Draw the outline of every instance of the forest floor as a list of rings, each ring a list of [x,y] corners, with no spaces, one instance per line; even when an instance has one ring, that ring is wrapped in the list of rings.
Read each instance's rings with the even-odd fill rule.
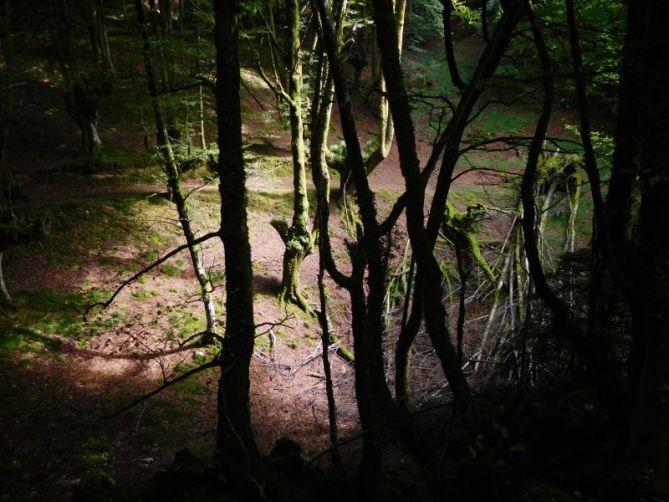
[[[77,147],[77,133],[64,111],[57,88],[38,79],[24,88],[26,106],[14,131],[10,159],[17,183],[17,209],[46,215],[47,233],[36,242],[11,249],[5,256],[6,280],[19,309],[0,320],[0,500],[63,500],[80,484],[114,484],[118,500],[148,484],[152,474],[170,464],[176,451],[186,448],[204,456],[211,455],[216,425],[216,392],[218,376],[213,370],[183,382],[119,415],[114,412],[149,390],[211,358],[214,349],[193,346],[187,339],[203,328],[203,315],[187,254],[178,255],[125,289],[108,309],[94,308],[86,320],[83,315],[86,305],[106,299],[123,280],[182,242],[173,205],[160,195],[166,190],[155,158],[144,150],[140,126],[113,110],[117,102],[107,103],[101,122],[103,138],[123,162],[111,172],[84,176],[66,168]],[[256,88],[264,107],[245,95],[244,136],[249,148],[249,221],[254,268],[255,314],[259,334],[252,363],[252,416],[261,450],[266,453],[280,436],[290,436],[304,445],[308,458],[328,447],[328,425],[318,323],[314,318],[290,307],[285,311],[275,300],[281,277],[283,245],[269,220],[291,214],[290,138],[266,90]],[[469,166],[498,168],[512,174],[521,168],[523,159],[511,151],[485,155],[470,155],[462,160],[451,198],[460,208],[482,200],[491,207],[510,208],[515,204],[515,193],[501,176],[468,170]],[[185,181],[200,234],[217,228],[219,215],[217,183],[205,167],[187,173]],[[331,354],[341,438],[353,437],[358,427],[351,364]],[[395,146],[390,155],[369,177],[383,215],[404,188]],[[533,111],[517,108],[511,112],[495,111],[481,129],[531,133]],[[206,263],[215,282],[217,309],[223,314],[223,252],[221,242],[211,241],[204,246]],[[344,344],[350,344],[346,295],[328,281],[335,330]],[[481,231],[483,248],[500,240],[508,230],[509,217],[493,210]],[[442,377],[427,355],[417,369],[424,372],[423,389],[433,397],[447,395]],[[356,96],[359,127],[364,140],[379,127],[362,91]],[[315,302],[318,258],[314,253],[303,262],[302,281],[311,301]],[[419,155],[423,163],[429,155],[433,137],[426,114],[418,112]],[[335,204],[332,219],[336,254],[344,258],[345,218]],[[401,267],[407,241],[400,222],[393,248],[392,267]],[[561,133],[568,114],[558,116],[553,131]],[[336,118],[331,143],[341,139]],[[349,454],[355,458],[359,443],[351,441]],[[391,318],[399,307],[388,305]],[[258,83],[249,73],[249,84]]]

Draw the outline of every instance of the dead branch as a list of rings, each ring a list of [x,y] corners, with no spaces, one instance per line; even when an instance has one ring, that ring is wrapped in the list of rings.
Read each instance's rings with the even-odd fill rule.
[[[220,236],[221,234],[220,229],[219,231],[206,234],[203,236],[196,239],[190,243],[184,244],[174,249],[141,270],[126,280],[119,286],[108,300],[104,302],[97,302],[90,305],[85,309],[83,319],[87,322],[90,311],[97,306],[101,306],[104,310],[111,304],[122,290],[142,276],[180,252],[188,248],[206,241],[214,237]]]

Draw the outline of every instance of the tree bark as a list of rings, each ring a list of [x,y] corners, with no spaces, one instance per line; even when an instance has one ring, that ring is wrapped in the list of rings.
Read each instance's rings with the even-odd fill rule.
[[[216,455],[229,482],[233,484],[243,499],[255,500],[261,497],[252,474],[259,459],[259,453],[251,423],[249,395],[249,371],[254,342],[254,324],[251,253],[248,232],[246,204],[247,203],[243,154],[240,94],[240,66],[238,49],[239,29],[237,22],[238,1],[215,0],[214,4],[216,59],[216,100],[219,158],[216,168],[220,179],[219,190],[221,201],[221,236],[225,251],[226,289],[226,322],[225,342],[221,355],[221,375],[218,394],[218,422],[216,442]]]
[[[462,79],[460,75],[454,51],[452,33],[452,15],[453,7],[452,0],[442,0],[443,4],[443,14],[442,12],[443,22],[445,52],[450,76],[453,84],[461,91],[467,86]],[[485,12],[485,2],[482,8]],[[487,26],[484,31],[487,32]]]
[[[585,362],[590,376],[597,389],[603,405],[607,408],[614,423],[619,429],[623,428],[629,411],[620,380],[610,362],[609,355],[605,349],[591,338],[574,319],[568,305],[556,295],[550,286],[545,275],[538,251],[536,229],[537,220],[534,195],[538,163],[553,107],[554,91],[552,67],[539,23],[534,14],[534,10],[531,0],[526,0],[526,11],[531,25],[534,40],[542,66],[544,95],[542,109],[528,154],[527,163],[521,185],[521,198],[523,206],[523,216],[521,221],[525,246],[525,251],[530,273],[538,296],[542,299],[551,312],[554,332],[558,335],[570,341]]]
[[[381,433],[391,420],[395,408],[385,378],[382,343],[384,334],[383,307],[385,273],[382,260],[373,194],[369,186],[351,107],[351,102],[340,60],[336,51],[336,41],[322,0],[317,1],[324,41],[333,77],[342,127],[357,194],[357,199],[362,222],[362,235],[358,243],[348,246],[354,270],[348,288],[351,297],[352,323],[355,357],[356,394],[362,427],[365,432],[363,439],[363,457],[360,477],[365,490],[375,490],[382,476]],[[368,269],[367,287],[369,292],[366,296],[363,280],[366,264]]]
[[[636,404],[632,418],[626,463],[637,480],[648,484],[641,489],[645,494],[663,498],[669,497],[669,364],[669,314],[666,309],[669,304],[669,219],[663,216],[669,214],[669,110],[669,98],[666,93],[669,83],[669,62],[667,58],[657,56],[669,54],[669,34],[662,20],[669,14],[669,6],[640,1],[630,3],[630,9],[638,10],[637,15],[641,15],[644,37],[641,45],[640,63],[643,69],[643,78],[640,82],[639,116],[641,205],[639,212],[639,236],[635,254],[636,281],[635,285],[641,306],[641,319],[633,333],[642,351],[642,367],[635,390]],[[628,138],[617,138],[622,142]]]
[[[176,207],[183,233],[187,243],[189,252],[196,277],[200,287],[200,293],[204,308],[207,325],[207,334],[202,338],[206,342],[211,342],[211,335],[215,333],[217,329],[216,315],[212,295],[213,287],[204,266],[201,248],[194,244],[195,236],[191,225],[192,221],[187,202],[181,191],[179,177],[179,168],[170,142],[158,99],[157,81],[151,54],[151,42],[146,21],[143,5],[140,0],[136,0],[136,6],[139,25],[143,41],[143,53],[146,77],[152,104],[157,131],[158,146],[165,164],[164,170],[167,176],[169,192]]]
[[[279,296],[279,301],[293,303],[308,313],[311,309],[300,284],[300,271],[304,258],[312,251],[313,241],[309,226],[309,203],[306,184],[306,159],[302,102],[302,89],[303,85],[301,53],[300,24],[300,8],[298,0],[289,0],[285,3],[288,22],[288,40],[286,50],[286,79],[288,84],[287,99],[290,117],[291,139],[291,148],[293,164],[293,216],[291,226],[286,229],[287,225],[274,221],[273,225],[281,236],[285,246],[282,281]]]
[[[407,198],[407,226],[418,269],[418,274],[422,277],[424,306],[428,334],[441,360],[443,369],[451,386],[458,407],[463,410],[469,407],[469,390],[467,382],[458,363],[456,353],[450,339],[446,325],[446,312],[442,300],[441,281],[441,271],[433,253],[424,224],[424,209],[425,188],[420,175],[413,124],[399,60],[399,54],[392,5],[389,0],[374,0],[374,17],[384,73],[388,87],[390,106],[396,129],[401,171],[405,179]]]

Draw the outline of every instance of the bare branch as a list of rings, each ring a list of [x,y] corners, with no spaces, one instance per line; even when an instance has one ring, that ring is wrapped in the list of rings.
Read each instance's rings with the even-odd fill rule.
[[[123,407],[111,414],[104,416],[108,419],[115,418],[127,411],[138,405],[168,388],[194,375],[206,370],[217,366],[220,364],[217,358],[187,372],[182,375],[166,382],[164,384],[136,399],[129,404]]]
[[[203,236],[196,239],[190,243],[184,244],[174,249],[127,279],[119,286],[108,300],[104,302],[97,302],[90,305],[85,309],[83,318],[87,322],[90,311],[95,307],[100,306],[105,310],[111,304],[122,290],[140,277],[166,261],[180,252],[192,246],[199,244],[213,238],[221,235],[220,229],[219,231],[206,234]]]

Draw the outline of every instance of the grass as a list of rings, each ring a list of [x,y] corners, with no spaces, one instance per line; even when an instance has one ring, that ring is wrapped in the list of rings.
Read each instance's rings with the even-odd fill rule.
[[[288,217],[292,214],[293,195],[292,190],[257,190],[249,193],[249,203],[248,208],[249,212],[255,212],[268,215],[275,217]]]
[[[246,167],[247,174],[268,177],[288,177],[292,176],[292,162],[291,158],[270,156],[260,154],[256,155],[251,152],[245,153]]]

